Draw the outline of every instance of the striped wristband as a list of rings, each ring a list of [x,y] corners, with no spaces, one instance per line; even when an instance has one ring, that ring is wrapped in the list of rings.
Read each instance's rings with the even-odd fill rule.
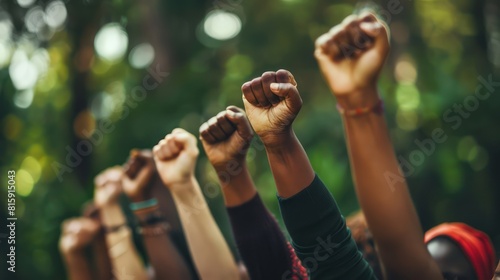
[[[135,202],[130,204],[130,209],[133,211],[135,211],[148,208],[153,207],[158,205],[158,202],[156,198],[151,198],[153,199],[145,200],[147,201]]]

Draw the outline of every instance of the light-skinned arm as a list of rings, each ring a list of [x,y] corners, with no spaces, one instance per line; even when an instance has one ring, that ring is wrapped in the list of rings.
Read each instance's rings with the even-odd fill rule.
[[[208,207],[194,174],[195,166],[199,151],[196,144],[196,138],[185,130],[176,128],[153,148],[154,158],[157,169],[163,182],[170,190],[174,199],[187,240],[190,251],[200,277],[204,279],[239,279],[238,268],[229,248]]]

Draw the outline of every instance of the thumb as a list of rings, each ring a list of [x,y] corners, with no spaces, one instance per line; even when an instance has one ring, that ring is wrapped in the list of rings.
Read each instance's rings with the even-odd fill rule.
[[[174,129],[173,134],[172,132],[173,139],[177,145],[181,147],[187,152],[192,155],[197,156],[198,154],[198,150],[196,144],[197,142],[195,137],[191,134],[184,130],[177,128],[178,129]]]
[[[284,98],[287,106],[294,112],[298,113],[302,105],[302,100],[296,86],[290,83],[271,83],[270,88],[273,93],[280,97]]]
[[[230,122],[235,126],[238,133],[244,140],[248,140],[252,138],[253,134],[252,129],[244,111],[241,109],[235,106],[230,106],[226,108],[226,115]]]

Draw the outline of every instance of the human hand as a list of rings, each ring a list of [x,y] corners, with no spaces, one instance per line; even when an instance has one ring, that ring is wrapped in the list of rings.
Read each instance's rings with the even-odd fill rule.
[[[130,154],[130,158],[124,166],[124,174],[122,182],[124,192],[133,202],[144,201],[152,198],[151,187],[150,183],[152,176],[156,170],[152,152],[149,150],[143,150],[141,151],[133,149]]]
[[[234,161],[240,166],[244,163],[247,150],[253,137],[253,132],[249,122],[243,110],[235,106],[229,106],[226,110],[221,112],[201,125],[200,130],[200,137],[205,151],[209,160],[215,169],[222,169],[227,168],[229,164]]]
[[[122,184],[123,170],[121,166],[116,166],[107,169],[103,171],[96,177],[94,181],[95,185],[94,200],[96,207],[100,208],[117,205],[119,196],[122,191]]]
[[[196,161],[199,151],[196,144],[196,139],[193,135],[182,129],[176,128],[156,145],[153,149],[154,159],[159,174],[164,184],[172,191],[176,191],[177,185],[181,185],[188,182],[194,177],[194,173]]]
[[[97,220],[85,217],[81,217],[77,218],[69,219],[62,223],[62,227],[61,236],[59,242],[59,248],[62,254],[66,255],[82,251],[87,246],[89,246],[97,235],[101,227],[101,226]]]
[[[346,99],[347,105],[355,107],[362,107],[367,104],[372,106],[378,99],[376,92],[376,85],[379,74],[387,56],[390,48],[388,36],[388,31],[385,26],[377,17],[370,13],[365,13],[361,15],[352,15],[344,19],[342,23],[334,27],[328,32],[320,36],[316,41],[316,45],[315,56],[322,72],[331,90],[340,102]],[[367,96],[367,92],[372,95]]]
[[[276,72],[266,72],[261,76],[243,84],[242,88],[243,96],[243,100],[248,119],[256,133],[267,147],[279,146],[283,141],[289,137],[292,131],[291,126],[302,106],[302,100],[297,89],[297,84],[292,74],[285,70],[280,70]]]

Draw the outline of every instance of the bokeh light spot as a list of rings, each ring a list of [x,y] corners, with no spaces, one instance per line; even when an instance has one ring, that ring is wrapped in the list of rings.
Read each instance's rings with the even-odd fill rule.
[[[237,15],[221,10],[214,10],[209,13],[206,17],[204,23],[204,30],[207,35],[214,39],[219,40],[227,40],[233,38],[238,35],[241,30],[242,24],[240,19]]]
[[[128,45],[128,38],[127,34],[121,25],[117,23],[110,23],[103,26],[97,33],[95,38],[94,45],[96,51],[99,56],[104,59],[110,61],[115,61],[121,59],[124,55],[127,49]]]
[[[16,193],[20,195],[25,197],[30,195],[32,191],[34,186],[34,182],[33,178],[29,172],[23,169],[21,169],[16,172]]]
[[[154,48],[148,43],[143,43],[138,45],[132,49],[129,55],[129,61],[132,67],[137,68],[135,69],[140,69],[148,67],[153,61],[155,56]]]

